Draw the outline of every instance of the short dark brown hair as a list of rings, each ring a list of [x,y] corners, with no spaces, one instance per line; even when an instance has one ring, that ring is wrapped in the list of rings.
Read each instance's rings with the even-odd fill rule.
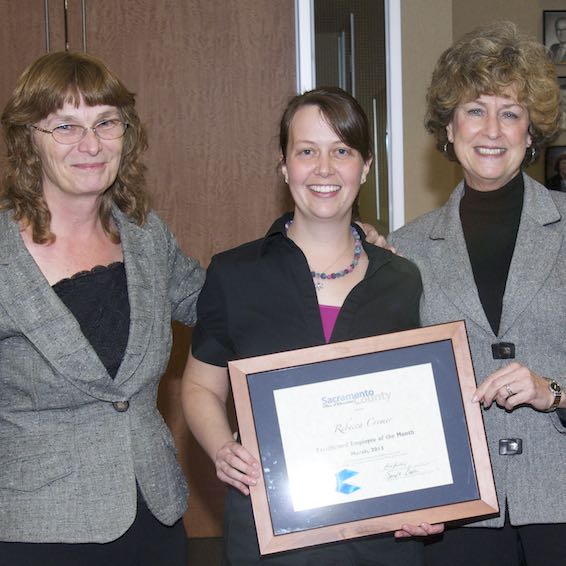
[[[69,51],[50,53],[39,58],[23,72],[0,118],[7,149],[8,164],[0,190],[0,209],[13,209],[15,219],[31,226],[34,242],[41,243],[52,241],[54,237],[50,230],[51,216],[43,196],[41,185],[42,165],[33,143],[29,126],[60,109],[68,102],[78,107],[83,100],[87,106],[107,105],[116,107],[122,118],[128,125],[124,137],[122,156],[116,180],[103,196],[100,211],[101,224],[114,241],[119,241],[119,235],[112,229],[111,208],[114,203],[138,224],[144,224],[148,210],[148,200],[145,190],[145,167],[140,159],[147,146],[146,132],[135,109],[135,97],[112,71],[100,60],[86,53]]]
[[[321,87],[295,96],[289,102],[281,118],[279,139],[282,163],[286,162],[290,126],[293,118],[298,110],[306,106],[315,106],[319,108],[324,118],[342,142],[359,152],[365,162],[372,158],[373,152],[370,131],[367,116],[358,101],[347,92],[337,87]]]

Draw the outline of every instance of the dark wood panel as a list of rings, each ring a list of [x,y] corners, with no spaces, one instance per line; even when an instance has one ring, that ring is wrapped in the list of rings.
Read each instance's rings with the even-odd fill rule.
[[[0,0],[0,22],[2,22],[2,32],[0,36],[0,55],[2,78],[0,82],[0,109],[3,109],[15,86],[16,81],[27,66],[40,56],[47,52],[47,36],[49,40],[50,51],[64,48],[63,37],[62,2],[48,2],[49,11],[46,19],[44,0]],[[0,168],[5,161],[5,147],[2,139],[0,142]]]
[[[2,63],[2,81],[0,81],[0,107],[3,108],[15,85],[16,81],[26,66],[47,52],[47,40],[46,33],[49,28],[49,43],[52,50],[63,49],[62,2],[48,2],[49,10],[48,22],[46,21],[44,0],[0,0],[0,22],[2,22],[2,32],[0,36],[0,55]]]
[[[157,211],[166,219],[184,250],[206,264],[213,253],[260,236],[287,205],[287,194],[277,175],[277,121],[287,99],[294,92],[294,1],[246,0],[235,2],[220,0],[161,1],[141,0],[98,0],[86,4],[87,50],[103,58],[137,95],[140,114],[149,127],[150,147],[147,158],[149,186]],[[180,377],[190,342],[190,332],[176,327],[172,361],[160,389],[160,407],[173,431],[192,492],[186,523],[190,536],[213,536],[221,534],[221,515],[223,488],[216,478],[212,464],[196,444],[185,426],[180,407]],[[72,13],[81,13],[76,5]]]
[[[294,62],[293,1],[277,2],[262,0],[227,3],[223,1],[161,2],[127,0],[117,3],[110,0],[87,3],[88,50],[106,60],[138,95],[139,110],[150,130],[149,178],[157,209],[169,220],[180,240],[188,245],[187,250],[206,262],[212,253],[257,236],[284,204],[285,192],[279,185],[275,171],[277,153],[275,136],[278,116],[286,100],[293,92]]]

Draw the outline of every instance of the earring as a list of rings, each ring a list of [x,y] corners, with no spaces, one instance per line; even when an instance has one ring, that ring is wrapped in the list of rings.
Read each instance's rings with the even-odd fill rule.
[[[527,148],[525,155],[525,164],[528,165],[532,164],[535,161],[536,157],[536,148],[532,146],[531,146]]]
[[[448,152],[448,141],[446,142],[445,143],[442,148],[443,153],[447,154]]]

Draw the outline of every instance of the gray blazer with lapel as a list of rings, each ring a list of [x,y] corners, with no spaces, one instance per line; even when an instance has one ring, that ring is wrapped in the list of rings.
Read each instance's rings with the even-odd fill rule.
[[[171,343],[171,319],[194,325],[196,318],[196,300],[205,276],[197,261],[184,256],[164,224],[152,213],[143,227],[136,226],[117,210],[113,212],[121,235],[131,312],[129,339],[123,361],[113,381],[81,331],[76,320],[58,298],[27,251],[9,211],[0,214],[0,540],[39,542],[106,542],[118,538],[132,524],[136,511],[136,480],[153,515],[166,524],[173,524],[186,509],[187,487],[177,461],[172,437],[156,406],[157,384],[167,365]],[[128,401],[127,411],[117,411],[119,401]]]
[[[566,389],[566,194],[550,191],[524,174],[525,191],[523,209],[515,248],[504,295],[499,335],[495,336],[484,313],[474,280],[459,217],[459,206],[464,190],[463,183],[459,184],[444,206],[413,221],[392,234],[390,240],[402,254],[416,263],[420,269],[424,288],[421,304],[421,322],[425,325],[464,319],[466,323],[476,376],[478,383],[494,371],[513,360],[493,360],[491,345],[499,340],[516,344],[516,360],[543,376],[553,377]],[[506,499],[512,524],[566,522],[566,429],[555,414],[542,413],[526,407],[507,412],[494,405],[483,412],[501,512],[499,517],[473,524],[477,526],[502,526]],[[499,456],[499,438],[520,437],[523,441],[523,455]]]

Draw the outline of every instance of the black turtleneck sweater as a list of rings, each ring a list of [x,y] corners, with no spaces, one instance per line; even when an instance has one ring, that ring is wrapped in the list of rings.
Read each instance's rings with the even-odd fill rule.
[[[460,216],[471,265],[480,300],[491,327],[497,336],[499,328],[502,308],[502,303],[510,265],[514,250],[523,205],[524,187],[522,172],[501,188],[493,191],[478,191],[465,184],[465,192],[460,204]]]

